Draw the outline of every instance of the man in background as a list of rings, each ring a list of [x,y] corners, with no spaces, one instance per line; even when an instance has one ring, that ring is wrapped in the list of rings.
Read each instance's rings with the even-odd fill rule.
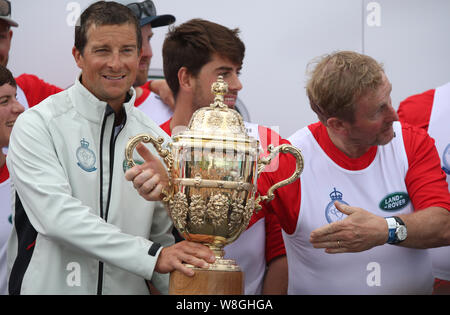
[[[8,240],[12,227],[11,202],[11,182],[9,178],[9,174],[6,163],[6,154],[0,151],[0,237],[0,295],[7,294],[7,259],[6,257]],[[8,147],[10,135],[15,122],[19,115],[24,112],[24,107],[17,101],[16,96],[17,86],[14,78],[8,69],[0,65],[0,147]]]
[[[145,113],[158,124],[163,123],[172,116],[174,107],[174,101],[172,93],[165,80],[154,80],[148,81],[148,75],[152,57],[153,57],[153,50],[151,44],[151,40],[153,36],[153,30],[156,28],[166,26],[174,23],[176,19],[173,15],[168,14],[158,15],[153,1],[149,0],[118,0],[118,2],[127,6],[136,16],[140,23],[142,35],[142,54],[139,64],[139,68],[134,86],[136,90],[136,99],[135,106]]]
[[[437,88],[415,95],[409,97],[400,103],[398,110],[399,119],[404,122],[417,126],[427,131],[431,137],[435,139],[435,143],[438,153],[441,158],[441,164],[442,168],[446,174],[448,186],[450,191],[450,128],[447,120],[450,115],[450,82]],[[435,281],[433,294],[450,294],[450,246],[435,248],[430,249],[433,267],[433,273],[435,277]]]
[[[53,85],[47,83],[35,76],[30,74],[23,74],[16,78],[17,88],[17,99],[26,109],[32,107],[51,95],[62,91],[62,89]],[[11,2],[6,0],[0,0],[0,65],[7,67],[13,34],[12,27],[19,27],[18,23],[11,19]]]

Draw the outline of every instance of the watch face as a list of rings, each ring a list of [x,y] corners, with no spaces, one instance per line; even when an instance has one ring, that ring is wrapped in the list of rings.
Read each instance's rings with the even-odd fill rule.
[[[402,225],[398,227],[397,232],[397,237],[399,241],[402,241],[406,239],[407,235],[407,230],[405,226]]]

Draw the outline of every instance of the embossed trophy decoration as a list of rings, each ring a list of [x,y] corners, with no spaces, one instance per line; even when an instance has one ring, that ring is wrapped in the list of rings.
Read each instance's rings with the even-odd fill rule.
[[[170,185],[164,193],[164,202],[176,228],[185,239],[204,244],[211,248],[216,256],[216,262],[207,269],[201,269],[188,266],[195,269],[195,277],[188,277],[177,271],[172,272],[170,279],[169,294],[243,294],[243,273],[233,259],[224,259],[223,247],[236,240],[247,227],[254,210],[258,211],[261,207],[259,202],[273,200],[275,189],[294,182],[300,175],[303,169],[303,159],[299,150],[293,146],[284,144],[277,147],[269,146],[269,156],[259,159],[260,153],[259,141],[248,136],[241,115],[236,111],[228,108],[224,103],[224,96],[228,90],[227,84],[220,78],[212,86],[212,91],[215,95],[214,103],[209,107],[202,108],[194,113],[187,130],[172,137],[173,142],[169,144],[170,151],[162,148],[163,138],[156,139],[146,134],[138,135],[130,140],[124,153],[129,167],[134,167],[133,152],[139,142],[151,143],[167,165]],[[296,169],[291,177],[272,186],[268,191],[267,196],[259,196],[255,199],[257,179],[259,175],[270,162],[279,152],[293,154],[297,161]]]

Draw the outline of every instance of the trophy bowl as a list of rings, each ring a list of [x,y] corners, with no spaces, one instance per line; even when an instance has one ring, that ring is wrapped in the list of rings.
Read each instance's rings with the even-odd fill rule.
[[[221,76],[213,85],[211,90],[215,95],[214,103],[209,107],[202,108],[195,112],[189,124],[188,129],[172,137],[172,143],[168,143],[169,150],[163,148],[163,138],[157,139],[145,134],[138,135],[130,140],[125,151],[126,160],[129,167],[134,167],[133,152],[139,142],[152,143],[168,168],[169,178],[169,187],[163,191],[164,197],[163,201],[178,232],[187,240],[204,244],[211,248],[216,256],[216,262],[210,265],[210,270],[240,270],[234,260],[224,258],[223,247],[236,240],[247,227],[253,212],[259,210],[261,201],[269,201],[274,198],[273,190],[293,182],[299,177],[303,167],[303,159],[300,151],[291,145],[282,145],[277,147],[269,146],[269,156],[260,159],[261,149],[258,140],[248,136],[242,118],[238,112],[226,106],[222,100],[228,88]],[[258,176],[279,152],[294,154],[297,161],[296,171],[287,179],[271,187],[266,196],[256,196]]]

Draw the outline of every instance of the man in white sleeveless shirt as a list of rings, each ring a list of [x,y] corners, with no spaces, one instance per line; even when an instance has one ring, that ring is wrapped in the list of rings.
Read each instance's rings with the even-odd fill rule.
[[[450,82],[437,88],[415,95],[409,97],[401,103],[398,110],[398,114],[401,121],[418,126],[428,131],[429,135],[435,139],[438,152],[441,159],[441,166],[447,176],[447,182],[450,191],[450,129],[447,120],[450,115]],[[433,273],[436,279],[434,287],[433,294],[450,294],[450,246],[430,249],[433,267]]]
[[[392,106],[390,95],[392,87],[381,65],[370,57],[353,52],[338,52],[320,58],[306,87],[311,107],[318,116],[320,122],[301,129],[289,138],[290,142],[302,150],[305,160],[305,168],[297,184],[279,188],[276,198],[267,206],[267,210],[275,212],[278,216],[283,229],[289,269],[289,294],[428,294],[432,292],[433,279],[429,254],[425,248],[443,246],[450,244],[450,195],[433,141],[425,132],[410,126],[404,126],[397,122],[398,117]],[[283,177],[292,167],[292,158],[282,155],[279,172],[262,174],[272,180]]]

